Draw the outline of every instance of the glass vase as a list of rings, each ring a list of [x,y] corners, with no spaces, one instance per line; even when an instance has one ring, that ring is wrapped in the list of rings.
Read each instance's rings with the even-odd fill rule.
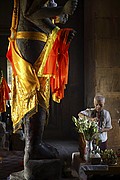
[[[85,159],[87,163],[90,163],[90,156],[92,152],[93,148],[92,140],[87,141],[89,140],[86,141],[86,146]]]

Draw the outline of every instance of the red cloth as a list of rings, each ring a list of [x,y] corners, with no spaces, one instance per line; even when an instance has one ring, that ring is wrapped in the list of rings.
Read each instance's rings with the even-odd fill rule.
[[[13,73],[14,71],[14,75],[16,75],[16,71],[15,68],[12,57],[12,42],[10,42],[9,45],[8,50],[6,54],[7,59],[10,61],[12,67]]]
[[[3,78],[1,83],[0,86],[0,112],[6,112],[6,100],[9,100],[10,99],[9,94],[11,92],[9,87],[5,79]]]
[[[67,29],[65,28],[60,30],[59,29],[57,37],[55,41],[52,49],[47,60],[46,65],[44,69],[44,73],[42,74],[49,74],[51,77],[50,83],[51,87],[52,94],[55,94],[56,98],[61,100],[64,96],[64,91],[66,83],[67,85],[68,79],[68,71],[69,61],[68,50],[70,43],[67,43],[69,33],[71,30],[72,29]]]

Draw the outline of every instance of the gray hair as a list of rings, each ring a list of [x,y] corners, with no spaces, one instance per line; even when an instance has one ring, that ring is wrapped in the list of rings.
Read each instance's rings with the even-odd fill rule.
[[[97,95],[94,97],[94,101],[97,100],[95,101],[100,101],[105,103],[105,97],[102,95]]]

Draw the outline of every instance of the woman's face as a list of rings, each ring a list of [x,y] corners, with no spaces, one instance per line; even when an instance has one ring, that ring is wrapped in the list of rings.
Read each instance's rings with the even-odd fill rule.
[[[103,108],[105,103],[106,102],[102,101],[98,100],[100,101],[94,100],[94,106],[96,110],[96,111],[100,112]]]

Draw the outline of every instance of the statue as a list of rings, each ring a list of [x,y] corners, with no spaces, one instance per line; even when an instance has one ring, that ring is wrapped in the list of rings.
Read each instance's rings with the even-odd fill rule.
[[[59,157],[58,151],[53,147],[43,142],[43,136],[44,128],[48,121],[49,115],[49,110],[50,88],[51,88],[53,100],[59,103],[64,96],[64,87],[67,82],[68,68],[68,49],[71,41],[75,34],[74,30],[69,28],[61,29],[55,23],[66,23],[69,16],[73,14],[77,6],[78,0],[68,0],[64,6],[59,6],[52,0],[14,0],[14,6],[12,20],[11,31],[11,35],[9,39],[9,45],[8,50],[6,55],[11,63],[13,71],[12,90],[12,103],[11,107],[13,126],[15,133],[21,126],[23,121],[25,129],[25,147],[24,164],[26,164],[30,159],[34,160],[45,159],[54,159]]]

